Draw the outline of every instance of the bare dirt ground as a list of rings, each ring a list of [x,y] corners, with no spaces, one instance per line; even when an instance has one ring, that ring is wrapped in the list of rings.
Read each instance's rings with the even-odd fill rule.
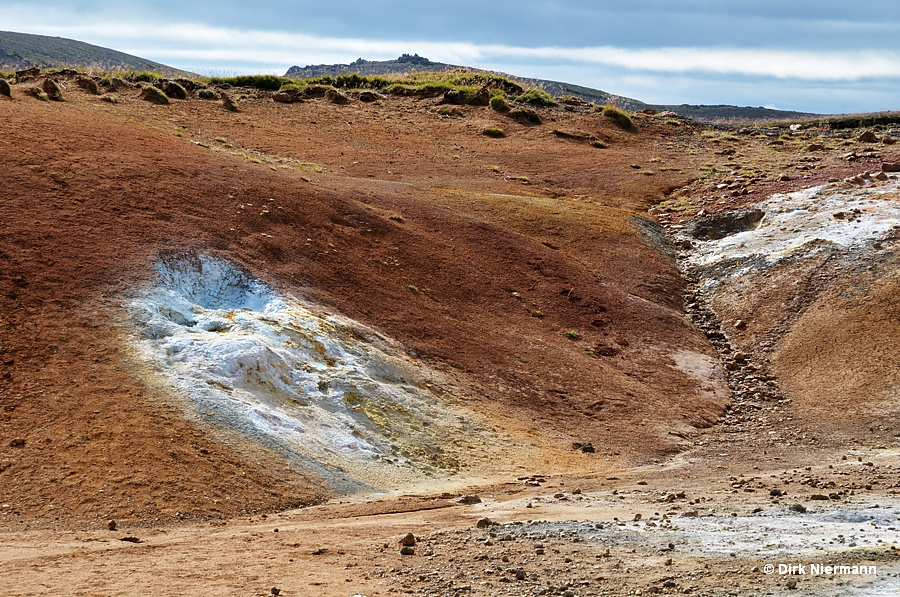
[[[856,253],[828,267],[788,262],[699,300],[697,281],[678,268],[692,248],[672,245],[657,220],[675,234],[691,219],[750,205],[767,196],[846,178],[900,159],[895,146],[803,131],[792,135],[706,130],[672,118],[637,115],[635,130],[624,131],[585,106],[540,109],[543,125],[525,125],[483,107],[465,107],[462,115],[442,115],[439,99],[387,97],[374,102],[277,104],[264,95],[241,100],[238,113],[197,98],[157,107],[124,90],[114,105],[69,85],[62,103],[36,101],[14,85],[12,100],[0,96],[0,260],[0,594],[165,595],[286,595],[467,594],[576,595],[672,593],[715,594],[889,594],[897,588],[898,447],[896,423],[896,259],[890,250]],[[401,345],[405,358],[441,377],[434,396],[478,420],[485,434],[468,436],[464,460],[411,486],[389,480],[368,492],[343,495],[291,459],[192,414],[185,398],[134,357],[127,301],[153,278],[161,251],[197,250],[228,260],[267,283],[376,330]],[[877,566],[877,574],[778,574],[778,564]],[[695,305],[700,300],[730,343],[727,353]],[[761,395],[737,385],[734,372],[770,383]],[[558,132],[590,135],[608,145],[604,150]],[[413,532],[413,555],[401,555],[398,539]],[[485,126],[505,129],[503,139],[482,135]],[[458,504],[464,494],[478,494],[481,503]]]

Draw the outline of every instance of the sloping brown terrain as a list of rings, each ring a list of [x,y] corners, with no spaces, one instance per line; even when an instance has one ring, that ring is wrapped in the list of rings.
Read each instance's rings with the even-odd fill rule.
[[[281,105],[259,91],[237,90],[239,112],[199,98],[152,106],[127,89],[112,104],[63,80],[65,102],[40,102],[15,84],[11,99],[0,96],[0,518],[0,556],[6,563],[3,594],[132,594],[141,591],[267,594],[278,583],[285,594],[485,593],[513,586],[556,594],[712,591],[737,583],[745,594],[764,593],[783,579],[759,575],[763,560],[750,553],[678,552],[650,531],[680,516],[689,522],[781,513],[791,501],[825,500],[837,509],[896,503],[895,257],[857,251],[833,266],[789,260],[753,276],[726,281],[700,305],[716,313],[716,329],[695,325],[699,283],[678,266],[692,250],[683,228],[694,215],[718,217],[776,192],[799,190],[899,161],[896,149],[836,137],[811,150],[811,133],[785,137],[700,130],[669,116],[636,115],[634,130],[622,130],[586,105],[538,109],[543,125],[524,124],[484,107],[447,108],[438,98],[396,97],[338,105],[319,99]],[[162,256],[180,252],[208,254],[234,264],[272,287],[366,326],[397,343],[405,359],[440,381],[428,390],[435,401],[469,413],[481,430],[465,434],[460,465],[410,486],[388,480],[372,494],[340,495],[311,470],[191,411],[179,388],[162,382],[136,355],[130,300],[160,276],[154,266]],[[517,525],[574,518],[598,521],[612,530],[642,526],[638,545],[542,533],[548,551]],[[846,561],[895,564],[892,535]],[[735,384],[734,374],[771,376],[778,392],[754,397]],[[420,536],[415,556],[397,556],[396,540],[409,530]],[[450,501],[465,491],[478,491],[485,503],[472,507]],[[481,515],[507,524],[472,530]],[[483,135],[485,127],[503,128],[501,139]],[[848,186],[890,184],[865,178]]]
[[[241,112],[226,112],[218,102],[188,101],[157,107],[126,95],[115,105],[68,88],[65,103],[41,102],[17,94],[2,103],[4,183],[3,219],[4,437],[26,441],[22,448],[5,445],[3,483],[21,519],[155,518],[218,516],[298,505],[321,497],[316,484],[274,465],[247,465],[161,404],[167,402],[131,371],[121,344],[124,298],[149,277],[160,250],[200,248],[239,264],[277,287],[285,287],[395,338],[417,359],[460,378],[456,400],[549,450],[547,466],[574,442],[593,442],[598,453],[561,465],[592,468],[627,459],[637,462],[675,451],[693,429],[712,425],[724,411],[725,391],[678,369],[671,355],[684,351],[710,356],[705,337],[682,319],[680,280],[650,220],[635,218],[689,177],[672,170],[652,176],[637,174],[629,164],[648,160],[647,147],[673,133],[659,125],[643,124],[638,132],[623,132],[598,114],[547,113],[545,126],[523,125],[483,108],[472,108],[464,118],[439,116],[433,100],[394,98],[375,104],[332,105],[322,100],[283,106],[265,98],[241,102]],[[550,130],[557,126],[590,133],[613,145],[609,151],[558,138]],[[482,136],[483,127],[499,124],[508,132],[502,140]],[[659,155],[680,169],[680,156],[659,146]]]

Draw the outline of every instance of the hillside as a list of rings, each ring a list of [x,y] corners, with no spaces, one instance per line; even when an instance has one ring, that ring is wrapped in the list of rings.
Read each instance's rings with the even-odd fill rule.
[[[351,595],[722,595],[890,595],[900,590],[900,439],[897,435],[900,346],[900,143],[890,123],[854,130],[709,127],[664,114],[604,115],[586,103],[517,105],[507,111],[460,103],[411,85],[394,93],[308,86],[276,94],[265,77],[203,82],[190,91],[157,81],[173,95],[167,103],[143,81],[45,71],[15,80],[0,101],[0,161],[3,165],[0,230],[0,594],[7,595],[261,595],[344,597]],[[855,571],[801,575],[767,574],[765,565],[796,561],[839,565]],[[42,97],[39,88],[62,91],[56,102]]]
[[[96,70],[144,70],[160,72],[172,76],[189,74],[159,63],[106,48],[66,38],[0,31],[0,71],[14,71],[36,66],[42,68],[88,68]]]
[[[650,104],[634,99],[570,83],[523,77],[499,73],[527,87],[538,87],[557,97],[574,96],[600,105],[611,104],[633,111],[652,109],[659,111],[671,111],[700,122],[737,121],[750,122],[764,120],[800,120],[815,117],[812,113],[778,110],[760,107],[742,107],[726,105],[690,105]],[[441,71],[459,69],[486,72],[468,67],[435,62],[418,55],[403,54],[395,60],[383,61],[370,61],[360,58],[350,64],[312,65],[303,67],[295,66],[288,69],[284,76],[295,78],[310,78],[355,73],[362,75],[402,74],[417,71]]]

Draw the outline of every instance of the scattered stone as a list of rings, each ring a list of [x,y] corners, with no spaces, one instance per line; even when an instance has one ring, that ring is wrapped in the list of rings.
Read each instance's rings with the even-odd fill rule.
[[[16,438],[12,440],[11,440],[9,444],[10,447],[24,447],[26,443],[26,440],[22,438]]]
[[[107,524],[108,529],[111,531],[115,531],[117,527],[117,524],[115,520],[109,520]]]
[[[143,543],[141,542],[143,541],[136,537],[130,536],[129,537],[125,537],[120,539],[120,541],[134,543]]]
[[[368,103],[377,101],[381,96],[371,91],[364,91],[359,93],[359,97],[360,101]]]
[[[812,494],[809,499],[812,500],[819,500],[819,501],[823,500],[827,500],[831,499],[828,496],[820,494]]]
[[[528,577],[523,569],[520,568],[516,570],[515,575],[516,580],[521,581],[525,580]]]
[[[806,513],[807,509],[801,504],[797,503],[790,505],[789,509],[795,512],[800,513]]]
[[[198,95],[199,98],[205,100],[215,100],[219,98],[219,95],[213,89],[206,88],[199,90]]]
[[[886,162],[882,164],[882,172],[900,172],[900,162],[890,163]]]
[[[585,443],[580,446],[580,450],[584,453],[595,453],[595,449],[590,441]]]
[[[412,546],[416,544],[416,538],[412,533],[408,533],[399,540],[399,544],[402,546]]]
[[[786,582],[786,587],[791,590],[797,589],[796,588],[797,584],[797,580],[791,579]]]
[[[403,546],[400,550],[400,554],[403,555],[414,555],[415,551],[414,547],[410,546]]]
[[[806,147],[807,152],[808,151],[823,151],[826,149],[824,144],[818,143],[812,143]]]
[[[874,143],[879,141],[878,137],[872,130],[867,130],[856,139],[860,142],[869,143]]]
[[[476,504],[482,502],[481,498],[477,495],[472,494],[468,494],[460,497],[456,501],[461,504]]]
[[[485,518],[481,518],[476,521],[476,528],[485,528],[491,525],[492,521],[488,518],[484,517]]]
[[[272,595],[274,596],[278,596],[279,595],[281,591],[277,586],[273,586],[270,590]]]
[[[11,98],[11,87],[8,82],[4,79],[0,78],[0,95],[4,95]]]
[[[281,103],[288,103],[288,104],[293,102],[293,98],[290,94],[283,92],[278,92],[273,94],[272,98],[274,102]]]

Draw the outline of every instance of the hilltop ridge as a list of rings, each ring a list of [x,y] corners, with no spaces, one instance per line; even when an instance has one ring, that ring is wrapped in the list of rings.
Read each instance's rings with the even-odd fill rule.
[[[537,87],[556,97],[575,96],[585,101],[601,104],[612,104],[631,111],[650,109],[661,111],[671,111],[695,120],[707,122],[722,120],[783,120],[812,118],[818,114],[806,112],[780,110],[762,107],[744,107],[728,105],[652,104],[636,99],[570,83],[536,78],[524,77],[459,65],[436,62],[416,54],[405,53],[393,60],[373,61],[360,58],[348,64],[293,66],[288,69],[284,76],[294,78],[310,78],[345,74],[374,75],[399,74],[421,71],[437,72],[461,69],[477,72],[488,72],[510,78],[520,83],[525,87]]]
[[[25,69],[30,67],[49,68],[67,67],[72,68],[91,68],[99,70],[141,70],[156,71],[170,76],[191,74],[186,72],[160,63],[107,48],[67,38],[4,31],[0,31],[0,71],[12,71]]]

